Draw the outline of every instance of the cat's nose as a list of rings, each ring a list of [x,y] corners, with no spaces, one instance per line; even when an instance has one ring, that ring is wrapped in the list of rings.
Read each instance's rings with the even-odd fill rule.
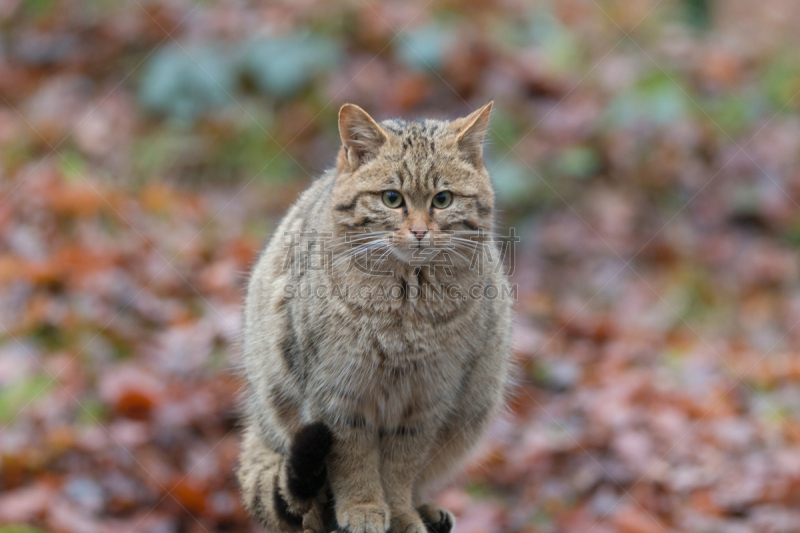
[[[415,236],[418,241],[422,240],[428,232],[428,228],[423,225],[415,225],[410,229],[411,233]]]

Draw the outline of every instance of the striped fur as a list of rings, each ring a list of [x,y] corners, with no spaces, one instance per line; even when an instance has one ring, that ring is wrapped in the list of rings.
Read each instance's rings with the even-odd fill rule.
[[[412,122],[389,120],[378,124],[361,109],[348,104],[341,109],[339,125],[343,143],[334,168],[312,184],[289,211],[253,271],[246,299],[244,353],[248,383],[248,419],[238,473],[248,511],[271,531],[328,530],[337,526],[352,533],[447,533],[454,523],[451,513],[421,501],[424,487],[452,470],[475,443],[502,401],[509,358],[510,298],[468,298],[470,287],[508,287],[504,275],[496,270],[470,267],[475,250],[482,250],[481,260],[498,261],[497,247],[486,237],[493,233],[494,195],[482,158],[481,147],[492,104],[453,122],[427,120]],[[310,248],[299,236],[321,233],[324,244],[316,267],[303,251]],[[382,200],[383,191],[399,190],[405,204],[391,209]],[[451,191],[453,200],[447,208],[433,208],[432,199],[440,191]],[[463,241],[436,242],[438,231],[454,231]],[[444,265],[427,262],[440,250],[452,251]],[[428,233],[418,242],[411,230]],[[351,233],[370,230],[374,234],[353,237]]]

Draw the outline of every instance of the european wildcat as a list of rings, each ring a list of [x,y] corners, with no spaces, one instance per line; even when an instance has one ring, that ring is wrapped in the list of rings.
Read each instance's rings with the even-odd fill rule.
[[[502,401],[509,357],[510,301],[506,276],[493,266],[500,255],[493,241],[494,194],[482,158],[482,146],[492,104],[453,122],[387,120],[378,124],[361,108],[348,104],[340,108],[339,126],[342,143],[335,168],[318,179],[291,208],[253,271],[246,300],[244,354],[248,382],[248,420],[238,472],[246,508],[271,531],[321,530],[337,527],[353,533],[411,533],[447,533],[455,522],[450,512],[422,502],[419,490],[451,469],[473,445]]]

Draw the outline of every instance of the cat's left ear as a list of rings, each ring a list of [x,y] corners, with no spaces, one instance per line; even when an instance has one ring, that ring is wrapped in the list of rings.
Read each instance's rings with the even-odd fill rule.
[[[483,163],[482,155],[484,138],[488,127],[490,113],[493,106],[493,100],[468,116],[459,120],[459,127],[457,139],[458,147],[466,159],[476,167],[480,167]]]
[[[340,136],[343,143],[345,159],[353,171],[359,166],[376,155],[379,149],[386,141],[388,137],[386,133],[365,110],[353,104],[344,104],[339,111],[339,124]]]

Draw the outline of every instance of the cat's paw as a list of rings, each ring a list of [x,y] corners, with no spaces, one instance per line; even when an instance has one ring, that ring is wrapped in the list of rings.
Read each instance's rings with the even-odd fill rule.
[[[390,513],[388,507],[384,504],[357,504],[348,506],[344,505],[337,509],[336,517],[339,529],[351,533],[384,533],[388,530],[390,523]]]
[[[428,529],[418,513],[412,509],[408,509],[407,512],[394,512],[392,515],[389,533],[428,533]]]
[[[424,504],[416,509],[424,523],[428,533],[450,533],[455,523],[455,518],[449,511],[431,504]]]

